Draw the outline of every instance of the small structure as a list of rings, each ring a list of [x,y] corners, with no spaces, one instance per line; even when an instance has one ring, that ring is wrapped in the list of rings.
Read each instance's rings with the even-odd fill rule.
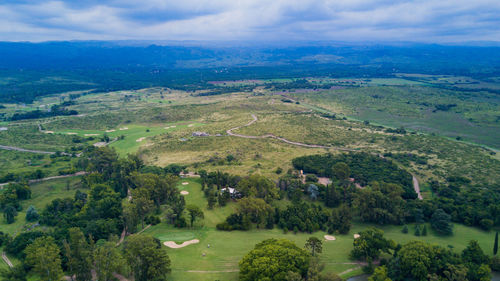
[[[238,199],[242,197],[241,193],[235,189],[230,187],[226,187],[228,188],[222,188],[220,192],[221,192],[221,194],[225,192],[229,192],[231,198],[234,199]]]
[[[198,132],[193,132],[192,135],[194,137],[198,137],[211,136],[207,133],[205,132],[200,132],[196,131]]]

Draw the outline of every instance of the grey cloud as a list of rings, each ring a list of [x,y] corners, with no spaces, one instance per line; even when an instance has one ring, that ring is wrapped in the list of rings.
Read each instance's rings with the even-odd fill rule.
[[[202,1],[198,0],[144,0],[140,1],[124,0],[52,1],[40,0],[28,1],[8,0],[0,3],[0,40],[17,41],[68,40],[103,40],[122,39],[171,40],[322,40],[357,41],[385,41],[389,40],[430,42],[485,41],[500,41],[499,33],[500,19],[500,2],[495,0],[416,0],[412,1],[360,0],[235,0]]]

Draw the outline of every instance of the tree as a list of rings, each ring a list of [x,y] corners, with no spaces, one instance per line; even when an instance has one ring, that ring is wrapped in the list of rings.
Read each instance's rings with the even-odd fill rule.
[[[278,190],[274,182],[267,178],[258,174],[254,174],[250,176],[239,181],[236,187],[237,190],[243,194],[241,195],[248,197],[253,196],[259,198],[263,198],[267,203],[271,200],[279,197]]]
[[[209,191],[207,198],[208,205],[208,209],[213,209],[216,203],[217,203],[217,199],[214,193],[215,192]]]
[[[268,239],[257,244],[254,249],[244,256],[239,263],[240,273],[240,280],[245,281],[260,280],[269,281],[274,280],[279,281],[283,281],[287,280],[287,276],[292,272],[298,273],[303,279],[306,275],[308,270],[310,256],[308,252],[298,247],[291,241],[284,239]]]
[[[187,205],[186,208],[189,214],[190,220],[190,224],[192,228],[193,226],[193,224],[196,219],[202,219],[204,218],[204,214],[203,212],[198,206],[194,205]]]
[[[371,275],[368,279],[368,281],[391,281],[393,280],[388,277],[387,268],[386,266],[380,266],[376,268],[375,269],[373,275]]]
[[[316,237],[311,237],[306,241],[305,248],[310,250],[312,256],[316,256],[316,254],[320,254],[322,251],[322,241]]]
[[[380,224],[396,224],[402,222],[405,215],[404,208],[405,201],[402,197],[404,190],[400,185],[381,182],[382,183],[372,182],[371,185],[356,192],[353,204],[356,208],[362,220],[366,222],[372,222]]]
[[[383,237],[384,233],[382,230],[375,228],[370,228],[366,230],[359,233],[359,237],[353,241],[354,248],[351,252],[351,256],[356,259],[369,259],[373,260],[378,258],[382,251],[383,252],[389,253],[389,251],[395,247],[393,240],[388,240]]]
[[[496,232],[494,243],[493,250],[493,255],[496,255],[498,251],[498,232]]]
[[[134,276],[136,281],[161,281],[166,280],[166,276],[170,271],[170,259],[165,250],[161,248],[161,243],[152,237],[144,235],[137,235],[137,234],[129,237],[124,244],[124,256]]]
[[[308,268],[306,279],[308,281],[322,281],[320,272],[324,269],[324,264],[320,262],[320,261],[319,257],[311,257]]]
[[[420,225],[416,225],[415,227],[415,231],[414,235],[416,236],[420,236],[421,234]]]
[[[46,236],[35,239],[33,243],[27,246],[25,251],[26,253],[26,264],[33,266],[33,271],[39,275],[42,281],[58,281],[62,278],[63,274],[61,266],[60,251],[58,247],[55,243],[53,238],[49,236]]]
[[[14,206],[8,205],[10,206],[5,207],[4,212],[4,217],[7,224],[11,224],[15,222],[15,218],[17,215],[17,211]]]
[[[483,252],[478,243],[476,240],[471,240],[468,245],[462,252],[462,260],[467,263],[473,263],[478,265],[483,264],[488,264],[489,262],[489,257]]]
[[[444,235],[451,235],[452,231],[451,216],[446,213],[441,209],[437,209],[433,214],[431,218],[431,227],[437,232]]]
[[[346,163],[342,162],[338,162],[332,167],[334,177],[339,181],[345,181],[349,178],[350,174],[350,169],[348,165]]]
[[[247,197],[248,198],[243,198],[238,201],[237,212],[241,215],[248,217],[250,221],[257,224],[257,228],[266,223],[266,219],[274,212],[273,208],[261,198],[257,198]]]
[[[92,276],[91,271],[92,265],[91,248],[89,244],[86,240],[84,235],[80,228],[68,228],[69,236],[69,242],[64,241],[65,254],[68,260],[67,264],[69,272],[71,276],[75,275],[77,281],[84,281],[91,280]]]
[[[344,204],[339,207],[333,210],[332,213],[331,217],[329,219],[329,226],[333,229],[331,230],[336,230],[341,234],[346,234],[349,232],[351,225],[352,214],[351,213],[351,209]]]
[[[34,221],[38,220],[40,217],[40,216],[37,211],[33,205],[30,205],[27,210],[26,215],[26,220],[31,222]]]
[[[148,189],[141,187],[142,188],[137,188],[133,190],[132,191],[132,198],[131,202],[134,207],[134,209],[140,219],[141,223],[142,229],[144,228],[144,220],[145,216],[154,208],[153,202],[150,198],[150,194],[148,190]]]
[[[116,246],[116,243],[110,241],[106,241],[97,245],[93,252],[94,266],[97,276],[99,281],[108,281],[115,280],[112,273],[119,272],[124,268],[125,262],[120,252]]]
[[[422,236],[427,236],[427,229],[426,225],[423,225],[423,227],[421,233]]]

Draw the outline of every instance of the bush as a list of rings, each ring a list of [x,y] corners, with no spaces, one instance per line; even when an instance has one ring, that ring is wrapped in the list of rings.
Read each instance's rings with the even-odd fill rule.
[[[174,226],[178,228],[182,228],[187,226],[187,222],[186,222],[185,218],[181,217],[182,218],[179,218],[175,221]]]
[[[490,261],[490,267],[493,271],[500,272],[500,257],[498,256],[493,256]]]
[[[40,216],[34,206],[30,205],[27,210],[26,216],[26,220],[30,222],[37,221],[40,217]]]
[[[480,220],[479,224],[482,229],[487,231],[491,230],[494,224],[493,220],[489,219],[483,219],[481,220]]]
[[[404,225],[402,229],[402,233],[407,234],[408,232],[408,226],[406,225]]]
[[[145,223],[148,224],[155,225],[160,223],[161,221],[159,217],[158,216],[154,216],[152,215],[145,218]]]

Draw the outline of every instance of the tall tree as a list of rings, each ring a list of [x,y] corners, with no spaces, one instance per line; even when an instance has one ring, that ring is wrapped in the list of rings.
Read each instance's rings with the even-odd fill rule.
[[[132,190],[132,198],[131,202],[133,205],[135,209],[135,211],[139,217],[141,222],[142,228],[143,230],[144,226],[144,220],[145,216],[154,208],[153,202],[150,198],[150,194],[148,190],[148,189],[142,187]]]
[[[124,248],[124,256],[128,264],[131,269],[136,281],[161,281],[166,280],[167,273],[170,273],[170,259],[165,250],[161,248],[161,243],[152,237],[144,235],[137,235],[137,234],[129,237],[125,243]]]
[[[91,280],[92,276],[91,272],[92,264],[92,258],[91,254],[92,250],[83,233],[79,228],[71,228],[68,230],[69,234],[69,241],[64,241],[65,254],[68,260],[68,271],[72,277],[74,275],[77,281],[84,281]]]
[[[10,206],[5,207],[4,212],[4,217],[7,224],[11,224],[15,222],[15,218],[17,215],[17,211],[14,206]]]
[[[431,218],[431,227],[437,232],[444,235],[451,235],[452,231],[451,216],[449,215],[441,209],[437,209],[433,214]]]
[[[120,273],[125,265],[125,260],[116,246],[116,243],[111,241],[106,241],[106,242],[98,244],[93,251],[94,267],[99,281],[108,281],[115,280],[112,273]]]
[[[316,237],[311,237],[306,241],[305,248],[310,250],[312,256],[316,256],[316,254],[318,254],[322,252],[322,241]]]
[[[46,236],[35,239],[33,243],[27,246],[25,251],[26,255],[26,264],[33,266],[33,271],[39,275],[42,281],[57,281],[61,280],[63,273],[61,266],[60,252],[59,248],[55,243],[53,238],[49,236]]]
[[[195,220],[199,218],[199,219],[203,219],[204,218],[204,214],[203,212],[198,206],[194,205],[188,205],[186,208],[189,214],[190,220],[190,224],[192,228],[193,225]]]

